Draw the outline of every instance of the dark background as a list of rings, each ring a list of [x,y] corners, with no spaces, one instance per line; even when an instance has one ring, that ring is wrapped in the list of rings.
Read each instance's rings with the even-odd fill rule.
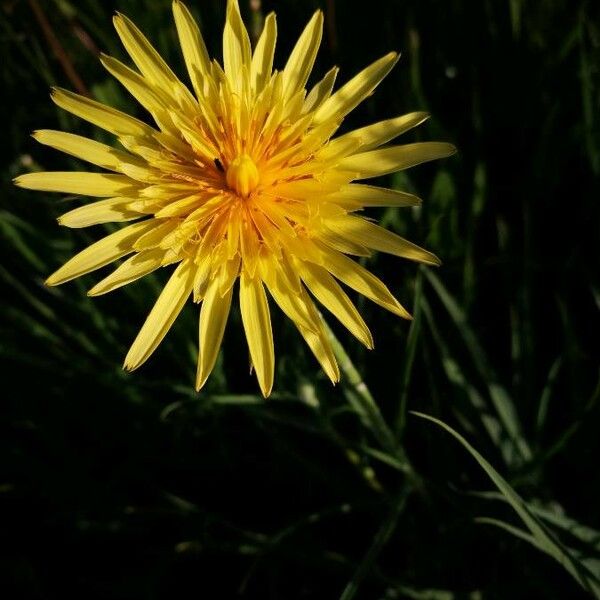
[[[340,83],[391,49],[402,51],[401,61],[372,97],[345,120],[344,130],[414,110],[430,110],[433,119],[404,139],[452,141],[459,149],[457,156],[390,177],[385,183],[422,196],[424,208],[370,212],[389,228],[434,251],[445,263],[435,272],[380,254],[367,263],[416,315],[412,324],[358,299],[359,306],[374,334],[376,347],[370,354],[332,325],[418,475],[419,485],[394,466],[377,430],[358,417],[349,376],[332,389],[292,327],[273,309],[277,367],[273,398],[263,401],[249,372],[239,314],[233,311],[218,367],[201,395],[193,392],[198,308],[189,306],[149,363],[133,375],[122,372],[121,361],[166,278],[164,272],[97,299],[85,297],[94,275],[58,288],[45,288],[42,280],[77,250],[101,236],[102,226],[85,231],[61,229],[54,219],[81,200],[15,189],[11,178],[28,171],[86,169],[82,163],[36,144],[28,135],[38,128],[56,128],[107,140],[103,133],[56,108],[48,98],[51,84],[81,91],[145,119],[143,111],[100,67],[98,51],[125,58],[110,20],[115,9],[124,12],[138,24],[183,78],[184,71],[168,0],[0,0],[0,60],[2,111],[0,205],[0,342],[2,394],[0,430],[0,592],[7,598],[376,598],[575,598],[587,595],[558,563],[521,538],[474,519],[487,515],[527,531],[506,502],[470,493],[496,488],[466,450],[441,429],[406,412],[413,409],[438,417],[466,437],[534,509],[546,511],[546,523],[598,579],[600,572],[599,322],[600,24],[598,2],[578,0],[264,1],[260,13],[240,1],[247,24],[259,28],[261,15],[277,10],[279,31],[276,65],[280,67],[315,8],[326,10],[326,28],[313,83],[333,64],[341,66]],[[224,1],[190,0],[212,55],[220,58]]]

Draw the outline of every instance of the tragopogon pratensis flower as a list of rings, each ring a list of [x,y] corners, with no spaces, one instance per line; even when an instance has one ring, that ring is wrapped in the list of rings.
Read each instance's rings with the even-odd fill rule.
[[[58,106],[117,136],[121,149],[68,133],[43,129],[34,133],[35,140],[112,172],[37,172],[18,176],[16,184],[25,188],[106,198],[66,212],[58,222],[74,229],[109,222],[132,222],[81,251],[47,279],[48,286],[60,284],[130,256],[88,292],[93,296],[107,293],[163,267],[177,265],[126,356],[124,367],[131,371],[145,362],[162,340],[190,296],[200,304],[199,347],[196,388],[201,389],[215,365],[238,278],[240,309],[251,360],[264,397],[271,393],[274,375],[274,348],[267,290],[277,305],[293,321],[329,378],[336,383],[339,372],[315,298],[367,347],[373,348],[371,332],[338,281],[403,318],[410,316],[381,281],[347,255],[368,256],[373,249],[429,264],[438,264],[438,258],[360,215],[365,207],[418,205],[420,199],[408,193],[355,183],[453,154],[456,148],[446,143],[431,142],[381,146],[427,119],[427,113],[417,112],[382,121],[333,138],[345,116],[370,95],[398,61],[394,51],[378,59],[333,93],[338,68],[331,69],[308,93],[305,89],[321,41],[324,15],[318,10],[304,30],[282,70],[272,70],[276,36],[276,17],[270,13],[253,51],[236,0],[228,0],[223,39],[223,65],[210,60],[198,26],[182,2],[175,0],[172,10],[193,92],[181,82],[135,25],[120,13],[113,19],[119,36],[138,71],[109,56],[102,56],[102,63],[154,118],[152,126],[93,100],[56,88],[51,97]]]

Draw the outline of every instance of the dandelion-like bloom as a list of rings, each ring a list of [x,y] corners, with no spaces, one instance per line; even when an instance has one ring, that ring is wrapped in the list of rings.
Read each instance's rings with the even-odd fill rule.
[[[333,93],[338,68],[331,69],[307,94],[305,88],[321,42],[324,15],[319,11],[310,19],[281,72],[272,68],[276,37],[276,17],[270,13],[253,52],[236,0],[229,0],[223,37],[223,65],[210,60],[199,29],[187,8],[177,0],[172,9],[193,93],[177,77],[135,25],[121,14],[114,18],[116,29],[138,71],[107,55],[101,63],[138,100],[156,122],[154,127],[98,102],[58,88],[51,94],[56,105],[114,134],[124,149],[118,149],[67,132],[39,130],[33,136],[41,143],[113,172],[38,172],[19,176],[15,184],[31,189],[106,198],[69,211],[58,219],[62,225],[77,228],[103,223],[135,221],[86,248],[49,277],[47,285],[61,284],[131,255],[88,292],[93,296],[107,293],[167,265],[177,265],[127,354],[124,367],[131,371],[145,362],[161,341],[190,296],[200,304],[199,349],[196,388],[200,390],[215,365],[238,278],[240,309],[251,360],[264,397],[271,392],[274,374],[274,348],[267,292],[296,326],[332,382],[339,380],[339,370],[313,296],[368,348],[373,346],[371,332],[338,281],[401,317],[410,317],[382,282],[347,255],[368,256],[373,249],[429,264],[439,264],[437,257],[360,216],[362,208],[377,206],[413,207],[421,202],[414,195],[353,182],[395,172],[455,152],[451,144],[430,142],[379,147],[428,118],[426,113],[417,112],[384,121],[333,138],[345,116],[373,92],[397,61],[397,53],[386,54]]]

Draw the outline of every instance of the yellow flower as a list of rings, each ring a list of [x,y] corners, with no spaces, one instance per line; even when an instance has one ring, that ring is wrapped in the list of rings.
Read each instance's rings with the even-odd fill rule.
[[[135,25],[123,15],[115,16],[115,28],[138,71],[106,55],[101,62],[154,118],[154,127],[98,102],[58,88],[51,94],[56,105],[116,135],[122,150],[67,132],[40,130],[33,135],[39,142],[112,172],[37,172],[19,176],[14,183],[25,188],[105,198],[65,213],[58,222],[74,229],[102,223],[135,221],[82,250],[47,279],[48,286],[61,284],[131,255],[88,293],[93,296],[104,294],[169,264],[177,265],[127,354],[124,367],[131,371],[144,363],[162,340],[189,297],[201,304],[196,388],[200,390],[214,367],[230,309],[234,286],[239,278],[239,304],[250,356],[263,396],[271,392],[274,374],[274,348],[267,292],[296,326],[332,382],[339,380],[339,370],[312,295],[364,344],[372,349],[372,334],[337,280],[401,317],[410,317],[382,282],[347,255],[368,256],[374,250],[430,264],[439,264],[435,256],[359,215],[366,206],[417,206],[421,200],[410,194],[353,182],[383,175],[455,153],[452,144],[431,142],[379,147],[428,118],[427,113],[417,112],[373,124],[332,139],[345,116],[372,93],[398,60],[396,52],[384,55],[333,93],[338,68],[331,69],[307,94],[305,88],[321,41],[324,15],[318,10],[303,31],[283,70],[272,70],[277,28],[275,14],[269,15],[253,52],[236,0],[229,0],[223,38],[223,65],[210,60],[199,29],[187,8],[177,0],[172,9],[193,93],[177,77]]]

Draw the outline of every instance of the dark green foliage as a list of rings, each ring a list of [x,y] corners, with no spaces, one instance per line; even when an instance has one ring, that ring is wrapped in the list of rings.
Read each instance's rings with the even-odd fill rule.
[[[43,286],[44,277],[103,231],[59,229],[54,219],[81,200],[15,189],[11,178],[32,169],[81,169],[83,164],[37,145],[28,134],[38,128],[57,128],[107,139],[86,124],[54,108],[48,96],[49,85],[74,87],[31,11],[37,3],[76,71],[96,98],[146,118],[134,101],[101,69],[95,51],[125,57],[110,23],[113,9],[126,13],[144,30],[180,75],[183,71],[168,0],[0,0],[0,35],[3,118],[0,186],[2,418],[0,436],[1,595],[8,598],[157,599],[187,597],[228,598],[421,598],[573,598],[600,593],[599,374],[600,22],[597,2],[582,0],[382,1],[263,1],[262,13],[278,10],[280,66],[315,7],[326,10],[326,33],[316,72],[340,64],[342,81],[392,48],[402,52],[402,60],[376,93],[345,122],[344,129],[414,110],[429,110],[434,118],[406,139],[451,141],[459,147],[458,156],[399,174],[386,183],[421,195],[424,208],[373,212],[385,225],[436,252],[445,264],[433,272],[382,254],[366,262],[415,313],[410,324],[360,299],[359,306],[375,335],[376,349],[368,353],[331,323],[347,353],[343,383],[332,389],[289,323],[273,309],[278,366],[274,396],[263,402],[249,368],[238,312],[232,314],[218,367],[201,395],[193,391],[197,329],[197,308],[189,305],[150,362],[135,374],[124,374],[119,365],[166,277],[161,272],[99,299],[85,297],[94,276],[52,290]],[[224,1],[190,1],[213,55],[220,56]],[[447,434],[408,411],[430,414],[448,424],[477,461]],[[244,0],[242,7],[249,23],[260,25]]]

